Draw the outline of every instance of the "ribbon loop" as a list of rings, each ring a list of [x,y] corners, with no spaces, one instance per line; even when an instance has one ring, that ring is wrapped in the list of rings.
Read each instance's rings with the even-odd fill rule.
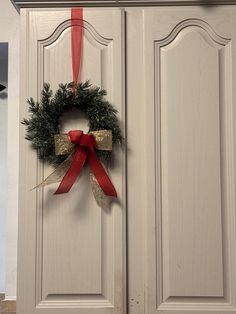
[[[72,8],[71,13],[71,39],[72,59],[73,79],[75,86],[77,84],[79,77],[80,68],[82,52],[83,34],[83,9],[81,8]]]
[[[77,130],[73,130],[75,131],[69,131],[68,133],[71,143],[75,144],[79,144],[82,136],[83,135],[83,131]]]

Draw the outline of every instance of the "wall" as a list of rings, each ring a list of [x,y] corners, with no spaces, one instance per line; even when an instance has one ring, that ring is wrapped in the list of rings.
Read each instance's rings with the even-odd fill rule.
[[[5,90],[0,93],[0,187],[1,185],[0,192],[0,292],[5,292],[5,280],[6,266],[5,262],[6,256],[6,220],[7,198],[7,119],[8,115],[7,113],[8,109],[7,102],[7,90]],[[0,42],[0,83],[7,87],[8,65],[8,44]]]
[[[8,180],[7,193],[6,229],[6,260],[5,283],[5,291],[7,299],[14,299],[16,295],[16,276],[17,254],[17,224],[18,202],[18,155],[19,149],[18,141],[19,117],[18,113],[19,109],[19,15],[9,0],[0,0],[0,42],[9,42],[9,56],[8,85],[8,130],[7,171],[7,176]],[[2,182],[0,182],[0,186],[2,186]]]

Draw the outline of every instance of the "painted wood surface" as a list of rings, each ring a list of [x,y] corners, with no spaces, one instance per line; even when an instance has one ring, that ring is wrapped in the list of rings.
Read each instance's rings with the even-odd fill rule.
[[[236,92],[234,88],[236,61],[236,6],[200,7],[165,7],[157,8],[125,8],[126,30],[124,35],[124,17],[119,10],[88,10],[87,20],[102,37],[96,41],[90,33],[86,35],[86,44],[92,52],[85,57],[82,78],[88,73],[96,83],[108,88],[108,97],[117,105],[127,132],[127,173],[123,171],[121,155],[111,173],[124,201],[125,180],[127,180],[127,266],[128,314],[183,314],[210,313],[221,314],[236,312],[235,187],[235,130],[236,114],[234,106]],[[50,198],[50,189],[45,190],[43,194],[29,194],[28,190],[35,182],[52,170],[46,167],[37,166],[36,158],[23,139],[23,130],[21,167],[24,178],[21,183],[20,241],[19,256],[24,261],[26,252],[36,244],[36,254],[30,253],[29,262],[20,264],[18,283],[25,281],[24,288],[20,293],[19,309],[25,313],[62,314],[69,313],[126,313],[125,304],[125,221],[119,205],[115,205],[111,213],[99,212],[90,197],[79,200],[77,196],[60,201]],[[37,98],[43,79],[51,80],[53,89],[60,80],[71,78],[71,70],[63,62],[59,69],[55,60],[70,57],[69,49],[64,49],[69,45],[68,10],[42,10],[24,10],[22,28],[24,61],[22,71],[26,80],[22,87],[22,105],[30,94]],[[124,108],[124,79],[121,72],[124,66],[123,44],[126,36],[126,112]],[[62,127],[66,130],[77,122],[73,117],[67,117],[67,123]],[[107,300],[91,297],[99,294],[101,284]],[[86,186],[86,174],[75,189],[79,190]],[[83,208],[82,215],[74,210],[79,202]],[[109,84],[111,72],[116,85]],[[81,260],[77,259],[79,252],[85,257]],[[26,107],[22,106],[22,115],[26,113]],[[81,268],[77,268],[73,258],[77,261]],[[80,124],[86,128],[84,121],[80,119]],[[38,76],[38,84],[33,80]],[[101,268],[107,271],[98,273]],[[51,36],[59,24],[58,30]],[[61,257],[59,262],[55,256]]]
[[[20,169],[19,257],[18,297],[17,312],[21,314],[44,313],[69,313],[123,314],[125,306],[125,169],[124,153],[119,148],[114,153],[114,164],[111,168],[110,175],[118,192],[118,201],[114,203],[111,209],[106,211],[98,207],[93,197],[89,181],[89,169],[84,170],[83,174],[68,194],[57,196],[53,195],[57,184],[37,191],[30,190],[54,169],[38,161],[35,153],[24,138],[25,129],[22,125],[20,140],[21,154]],[[43,82],[49,82],[54,91],[58,88],[58,84],[72,81],[70,10],[23,10],[22,15],[22,55],[21,118],[27,116],[26,98],[32,97],[39,99]],[[125,133],[124,83],[123,74],[124,59],[123,50],[123,11],[119,9],[103,10],[84,10],[84,34],[83,57],[80,80],[90,79],[92,83],[107,90],[109,99],[118,110],[123,129]],[[78,111],[63,117],[61,132],[76,129],[88,130],[86,117],[82,116]]]
[[[145,111],[145,145],[147,149],[146,158],[146,181],[145,228],[144,226],[146,260],[144,266],[146,273],[146,301],[147,313],[184,313],[192,314],[198,311],[205,313],[214,311],[214,313],[236,312],[235,233],[235,149],[234,134],[236,125],[235,104],[236,96],[234,87],[235,81],[236,8],[223,6],[218,8],[174,8],[144,9],[142,13],[143,19],[143,43]]]

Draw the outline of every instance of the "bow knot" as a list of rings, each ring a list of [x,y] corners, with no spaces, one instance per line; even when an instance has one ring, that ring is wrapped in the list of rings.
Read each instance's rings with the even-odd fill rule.
[[[84,134],[83,131],[79,130],[72,130],[74,131],[69,131],[68,133],[71,143],[75,144],[76,146],[80,145],[81,146],[88,147],[93,150],[96,145],[96,141],[93,135],[91,134]]]

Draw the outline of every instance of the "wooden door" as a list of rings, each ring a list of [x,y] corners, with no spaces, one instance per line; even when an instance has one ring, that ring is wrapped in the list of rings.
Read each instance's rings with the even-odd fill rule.
[[[235,210],[236,121],[236,6],[175,7],[129,9],[127,13],[128,45],[127,70],[128,76],[128,146],[131,153],[128,162],[128,213],[129,265],[128,272],[130,288],[129,295],[129,314],[161,314],[236,313],[236,273]],[[136,181],[135,189],[131,184]]]
[[[18,275],[17,314],[70,314],[74,313],[89,314],[125,314],[125,170],[125,157],[121,149],[114,152],[115,160],[110,175],[118,192],[118,202],[114,203],[111,209],[106,211],[98,207],[91,192],[88,177],[89,172],[85,170],[82,176],[69,193],[59,196],[52,195],[58,185],[31,191],[33,187],[51,172],[52,168],[38,161],[35,153],[25,139],[25,128],[21,125],[20,148],[20,192]],[[21,48],[21,120],[28,115],[27,98],[32,97],[39,100],[43,82],[49,82],[53,90],[57,89],[58,84],[72,81],[71,48],[70,9],[59,9],[37,10],[23,9],[21,13],[22,27]],[[124,26],[123,11],[119,9],[84,9],[84,32],[81,80],[90,79],[92,83],[107,90],[109,99],[118,110],[122,128],[125,129],[124,88],[124,76],[123,32]],[[85,120],[73,115],[65,119],[64,130],[80,127],[87,132],[87,125]]]

